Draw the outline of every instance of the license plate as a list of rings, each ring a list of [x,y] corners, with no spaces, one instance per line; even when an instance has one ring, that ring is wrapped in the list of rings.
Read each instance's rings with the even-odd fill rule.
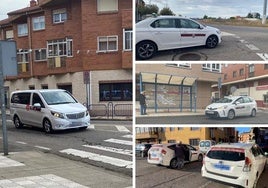
[[[210,114],[214,114],[214,112],[212,111],[208,111],[205,113]]]
[[[230,166],[228,165],[218,164],[214,164],[214,168],[222,170],[230,170]]]

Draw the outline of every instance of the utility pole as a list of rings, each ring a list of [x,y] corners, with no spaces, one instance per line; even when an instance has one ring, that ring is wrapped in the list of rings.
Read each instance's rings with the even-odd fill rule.
[[[264,4],[263,11],[262,23],[263,25],[266,24],[266,16],[267,4],[267,0],[264,0]]]

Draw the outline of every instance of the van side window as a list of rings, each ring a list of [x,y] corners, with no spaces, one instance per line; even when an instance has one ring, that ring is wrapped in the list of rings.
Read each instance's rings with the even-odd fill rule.
[[[34,92],[33,97],[32,101],[33,99],[32,104],[33,106],[35,103],[39,103],[40,104],[42,108],[46,108],[45,107],[39,95],[35,93]]]
[[[24,104],[26,104],[24,105],[30,104],[30,97],[31,93],[17,93],[13,94],[11,99],[11,103]]]

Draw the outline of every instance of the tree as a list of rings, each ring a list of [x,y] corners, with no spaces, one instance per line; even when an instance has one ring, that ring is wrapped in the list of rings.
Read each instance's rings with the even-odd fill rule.
[[[160,11],[160,15],[175,15],[170,8],[166,7],[164,8]]]
[[[157,14],[159,10],[158,6],[153,4],[151,5],[144,5],[140,4],[142,5],[138,5],[137,10],[139,15],[142,16],[149,14],[157,13],[155,14]]]
[[[203,19],[208,19],[208,16],[206,15],[204,15]]]
[[[248,13],[247,18],[253,18],[253,14],[252,13]]]

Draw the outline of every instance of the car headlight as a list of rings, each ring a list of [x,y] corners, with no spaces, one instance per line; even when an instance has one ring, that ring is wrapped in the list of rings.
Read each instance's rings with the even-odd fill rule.
[[[51,111],[51,114],[55,117],[64,119],[64,114],[62,113]]]
[[[226,106],[222,106],[218,108],[218,110],[222,110],[227,108],[229,106],[224,105]]]

